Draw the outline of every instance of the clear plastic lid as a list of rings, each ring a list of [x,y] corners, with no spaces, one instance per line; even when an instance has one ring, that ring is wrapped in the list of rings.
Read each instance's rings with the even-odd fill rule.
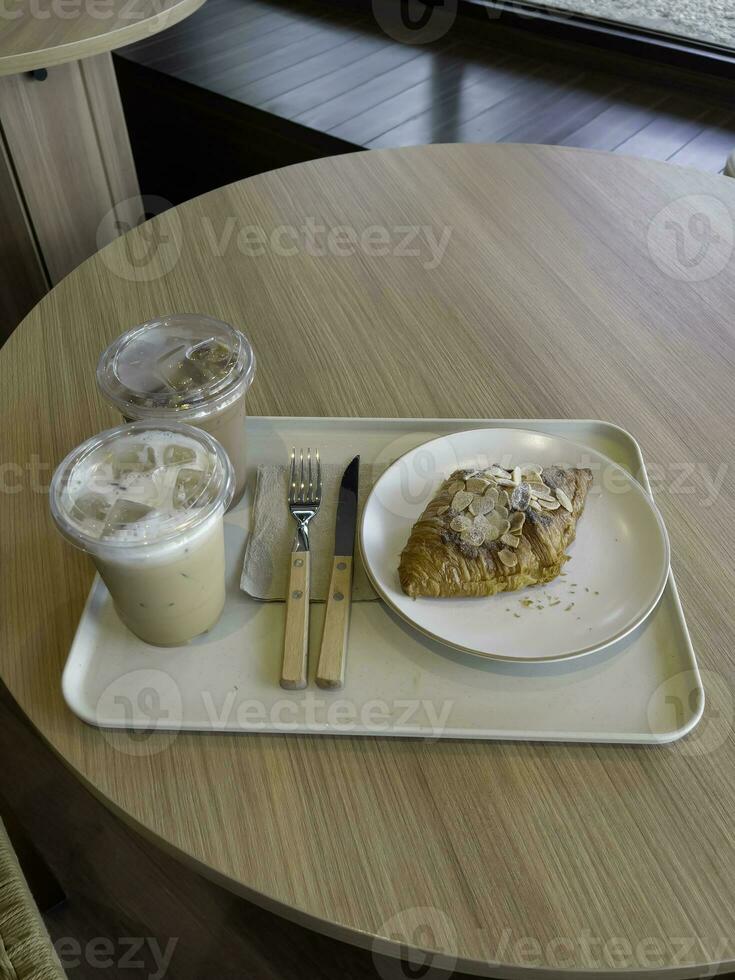
[[[237,399],[252,383],[256,365],[254,351],[244,334],[224,322],[199,314],[170,314],[134,327],[116,339],[101,356],[97,368],[97,380],[101,393],[128,418],[139,419],[158,417],[169,413],[179,419],[194,420],[218,412]]]
[[[203,430],[178,422],[167,422],[136,421],[105,431],[91,438],[70,453],[55,471],[50,488],[51,513],[61,532],[80,549],[97,552],[141,546],[147,548],[184,537],[198,528],[216,512],[224,512],[231,502],[234,490],[234,475],[231,462],[221,445]]]

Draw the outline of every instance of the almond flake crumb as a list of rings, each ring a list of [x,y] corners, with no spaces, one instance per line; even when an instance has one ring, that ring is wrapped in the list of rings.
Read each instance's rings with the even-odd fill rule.
[[[566,607],[564,611],[569,611],[573,608],[574,604],[573,602]]]

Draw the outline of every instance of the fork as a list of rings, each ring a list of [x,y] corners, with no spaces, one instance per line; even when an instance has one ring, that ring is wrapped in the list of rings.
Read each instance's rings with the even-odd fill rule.
[[[299,452],[298,460],[295,448],[291,452],[288,504],[291,515],[297,523],[297,530],[290,558],[289,578],[286,596],[286,614],[283,659],[281,671],[280,686],[286,689],[302,689],[306,687],[309,631],[310,565],[309,536],[309,525],[319,510],[322,494],[322,482],[320,460],[318,448],[313,461],[310,447],[305,458],[303,448]]]

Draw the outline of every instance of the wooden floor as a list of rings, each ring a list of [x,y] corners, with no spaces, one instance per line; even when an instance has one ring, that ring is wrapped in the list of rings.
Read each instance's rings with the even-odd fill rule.
[[[123,58],[130,62],[207,93],[212,105],[242,106],[291,125],[302,140],[310,130],[324,139],[324,152],[438,142],[537,142],[589,148],[648,157],[719,173],[735,143],[735,116],[731,94],[722,89],[692,86],[690,77],[671,68],[660,74],[627,58],[604,57],[581,46],[535,38],[529,31],[512,30],[490,21],[458,21],[444,37],[429,45],[399,43],[386,35],[371,16],[347,4],[337,8],[327,3],[278,0],[209,0],[200,11],[176,27],[120,51]]]

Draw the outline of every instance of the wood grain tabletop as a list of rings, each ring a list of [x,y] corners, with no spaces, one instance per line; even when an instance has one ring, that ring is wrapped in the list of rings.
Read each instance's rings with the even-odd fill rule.
[[[128,822],[195,867],[245,896],[332,935],[365,945],[382,941],[443,951],[447,966],[517,977],[532,972],[694,977],[702,965],[733,963],[735,762],[732,680],[735,659],[732,466],[735,454],[734,220],[735,181],[626,157],[548,147],[456,145],[361,153],[308,163],[232,184],[170,211],[108,246],[61,282],[27,317],[0,353],[0,555],[0,674],[30,721],[79,777]],[[157,735],[138,745],[122,732],[102,732],[77,721],[62,701],[59,679],[92,578],[92,567],[52,527],[45,491],[53,468],[74,445],[117,419],[96,393],[93,371],[101,349],[124,328],[170,311],[202,311],[244,327],[256,348],[259,368],[249,403],[251,413],[298,415],[602,418],[628,428],[640,442],[672,541],[673,565],[708,696],[703,720],[692,734],[677,743],[650,747],[308,737]]]
[[[0,76],[46,68],[113,50],[124,45],[147,38],[179,22],[203,5],[204,0],[9,0],[3,6],[0,36]]]

